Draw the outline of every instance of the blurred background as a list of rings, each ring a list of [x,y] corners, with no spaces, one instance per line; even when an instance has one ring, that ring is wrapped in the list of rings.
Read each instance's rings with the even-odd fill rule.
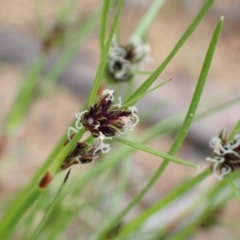
[[[0,188],[0,203],[24,186],[49,154],[68,127],[76,112],[82,108],[90,90],[100,58],[99,41],[99,20],[96,20],[88,34],[81,40],[81,44],[74,49],[73,57],[57,76],[56,80],[47,86],[47,90],[41,96],[37,90],[34,94],[36,98],[35,103],[29,109],[23,121],[8,140],[6,144],[2,142],[3,149]],[[27,73],[34,65],[40,56],[44,57],[44,65],[38,77],[39,84],[44,80],[63,53],[72,43],[76,41],[77,35],[86,21],[100,6],[102,1],[91,0],[73,1],[61,1],[1,0],[0,9],[0,127],[3,131],[4,125],[19,88],[25,79]],[[212,8],[194,32],[161,75],[157,82],[172,79],[172,81],[145,98],[139,105],[139,111],[144,113],[154,103],[164,105],[159,111],[153,113],[138,129],[139,134],[149,126],[187,108],[193,93],[212,34],[221,15],[225,18],[223,30],[217,47],[201,102],[203,107],[215,106],[239,97],[240,70],[240,2],[236,0],[216,0]],[[150,27],[146,40],[151,45],[152,51],[151,56],[153,61],[143,65],[142,69],[150,71],[155,69],[166,57],[199,10],[204,0],[167,0]],[[177,156],[197,164],[204,168],[208,164],[204,159],[212,153],[207,144],[212,137],[218,135],[219,131],[224,128],[231,130],[239,119],[239,108],[236,104],[230,107],[194,123],[188,136]],[[199,229],[191,239],[240,239],[239,221],[240,207],[234,198],[220,216],[217,224],[208,229]],[[135,209],[135,214],[151,205],[167,193],[182,180],[188,176],[192,176],[200,171],[171,163],[161,179],[141,202],[140,207]],[[142,0],[127,0],[124,6],[120,23],[120,36],[122,44],[126,44],[138,23],[152,1]],[[141,178],[141,185],[133,188],[127,194],[130,199],[137,194],[141,186],[147,181],[159,164],[159,159],[144,153],[136,153],[131,161],[131,180],[133,184]],[[153,148],[167,152],[175,136],[174,134],[148,144]],[[211,177],[195,191],[201,192],[208,184],[217,181]],[[183,198],[181,203],[174,205],[171,209],[182,209],[186,203]],[[75,174],[79,174],[92,166],[84,167],[80,166],[75,170]],[[156,216],[155,223],[161,223],[168,213],[164,216]],[[136,81],[137,86],[146,78],[141,75]],[[58,38],[57,42],[51,45],[51,39]],[[212,102],[206,101],[212,98]]]

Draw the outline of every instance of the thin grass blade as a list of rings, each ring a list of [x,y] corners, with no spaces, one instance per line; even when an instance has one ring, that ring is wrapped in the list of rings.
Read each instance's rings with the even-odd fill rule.
[[[206,55],[202,68],[196,88],[189,108],[183,124],[171,148],[168,153],[168,154],[172,155],[176,153],[176,152],[180,147],[185,138],[193,120],[193,118],[197,109],[203,89],[206,81],[209,70],[212,60],[217,43],[222,29],[223,22],[223,18],[221,18],[216,27]],[[152,179],[149,183],[144,189],[144,193],[146,193],[150,188],[156,180],[160,176],[167,166],[168,162],[164,160],[163,164],[161,165],[154,175]],[[137,217],[135,222],[135,220],[134,220],[129,223],[134,222],[134,228],[130,228],[133,230],[133,229],[138,227],[147,219],[145,215],[143,218]],[[153,212],[147,216],[150,217]],[[155,210],[157,211],[157,207]],[[126,231],[129,233],[131,232]]]
[[[232,175],[229,175],[224,178],[224,180],[225,178],[229,186],[232,190],[236,197],[239,202],[240,202],[240,192],[238,188],[236,186],[231,176]]]
[[[101,59],[96,75],[93,86],[92,85],[92,90],[90,94],[88,102],[88,106],[93,105],[95,101],[100,83],[104,70],[105,65],[107,61],[107,57],[108,53],[112,40],[114,33],[116,29],[119,18],[124,2],[124,0],[120,0],[118,6],[113,22],[110,32],[108,37],[107,42],[104,49]]]
[[[184,121],[168,153],[170,155],[174,155],[180,147],[185,138],[193,120],[196,111],[199,103],[200,99],[207,77],[213,56],[222,27],[223,23],[223,18],[221,18],[215,30],[207,52],[203,65],[191,102],[187,113]],[[109,225],[105,234],[116,224],[127,214],[132,207],[136,205],[145,194],[150,190],[153,185],[159,178],[168,165],[168,161],[164,160],[160,167],[157,170],[149,182],[144,188],[132,201]],[[141,223],[141,221],[137,221],[139,225],[133,225],[137,228]],[[141,220],[145,221],[145,218],[141,219]],[[103,237],[105,236],[103,233]]]
[[[65,186],[69,176],[70,172],[70,170],[69,170],[66,175],[56,195],[52,203],[47,211],[47,212],[42,220],[33,234],[33,237],[32,235],[31,240],[35,240],[39,237],[41,229],[42,229],[45,223],[48,219],[53,209],[59,198],[61,193],[62,193],[63,189]]]
[[[153,20],[157,14],[159,12],[165,1],[166,0],[155,0],[150,7],[142,19],[140,23],[132,35],[130,39],[132,41],[134,41],[135,38],[144,38]]]
[[[101,16],[101,20],[100,37],[100,45],[101,53],[103,53],[104,49],[105,41],[106,29],[107,25],[107,21],[110,7],[110,2],[112,1],[108,0],[104,0],[104,2]]]
[[[169,63],[183,45],[186,41],[188,38],[196,28],[203,18],[211,6],[213,4],[214,0],[208,0],[203,6],[193,21],[190,25],[176,44],[172,51],[170,53],[160,66],[156,69],[152,75],[138,88],[127,101],[131,101],[130,100],[147,91],[147,90],[155,81],[161,73]]]
[[[118,138],[114,138],[115,141],[120,143],[137,149],[151,154],[165,159],[171,161],[184,165],[192,167],[198,167],[196,168],[200,167],[192,163],[188,162],[184,160],[182,160],[171,155],[169,155],[165,153],[158,151],[155,150],[147,147],[141,144],[126,140]]]
[[[232,130],[232,131],[229,136],[228,139],[228,141],[231,141],[239,131],[240,129],[240,120],[239,120],[236,125]]]
[[[147,95],[153,91],[166,84],[167,82],[168,84],[171,80],[172,79],[165,81],[159,84],[155,87],[147,91],[142,94],[137,96],[137,97],[132,99],[129,101],[124,103],[121,107],[121,108],[125,108],[129,106],[133,105],[137,102],[142,98]]]
[[[0,231],[0,236],[4,236],[7,240],[7,236],[11,235],[14,231],[15,226],[17,225],[19,221],[23,216],[26,211],[34,202],[38,197],[40,193],[41,195],[42,190],[40,190],[38,186],[39,182],[46,173],[47,171],[51,169],[53,175],[59,170],[62,162],[67,155],[83,134],[83,131],[79,131],[69,143],[64,147],[64,143],[66,140],[66,136],[65,134],[52,153],[49,157],[40,168],[29,183],[25,188],[18,196],[14,201],[11,207],[8,211],[4,216],[0,223],[1,226]],[[8,230],[11,228],[11,231]]]
[[[163,208],[188,191],[199,184],[201,182],[207,177],[211,174],[211,173],[210,169],[207,169],[192,179],[183,183],[169,194],[161,199],[160,201],[149,208],[143,212],[136,218],[125,225],[123,227],[121,230],[119,237],[123,238],[130,233],[136,229],[147,219],[158,211]]]

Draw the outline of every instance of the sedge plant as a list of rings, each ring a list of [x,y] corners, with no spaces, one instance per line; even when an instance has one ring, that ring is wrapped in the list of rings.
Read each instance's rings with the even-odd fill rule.
[[[202,105],[200,102],[211,65],[223,25],[223,16],[217,22],[207,49],[203,49],[206,53],[189,105],[184,109],[144,130],[137,136],[136,129],[144,118],[152,113],[139,112],[137,106],[139,100],[144,101],[144,97],[154,91],[161,91],[165,84],[174,84],[174,81],[164,81],[153,86],[163,71],[168,65],[198,26],[214,2],[213,0],[206,0],[202,7],[177,42],[163,62],[152,72],[141,71],[139,63],[147,56],[149,47],[146,42],[148,29],[164,3],[162,0],[154,0],[132,35],[126,45],[122,45],[119,40],[121,31],[119,22],[124,15],[124,0],[120,0],[116,6],[113,1],[105,0],[102,5],[100,14],[96,13],[89,17],[89,21],[66,51],[63,57],[50,72],[46,79],[48,84],[57,78],[73,55],[82,37],[88,33],[97,20],[100,24],[99,45],[100,59],[95,79],[85,103],[84,108],[73,114],[73,121],[66,129],[65,133],[51,153],[34,174],[31,180],[10,201],[5,203],[6,209],[2,210],[2,214],[0,222],[0,235],[2,239],[98,239],[142,239],[187,239],[209,219],[214,218],[217,212],[224,208],[233,197],[240,199],[237,171],[240,165],[239,119],[236,119],[237,124],[228,136],[221,134],[212,140],[213,156],[209,157],[207,167],[194,176],[189,176],[168,193],[154,203],[138,212],[134,217],[130,217],[132,210],[140,205],[143,198],[153,189],[156,182],[163,180],[163,174],[171,162],[190,169],[199,167],[194,161],[182,159],[175,156],[183,144],[192,125],[196,121],[239,102],[238,98],[210,108],[203,109],[203,103],[212,99],[204,99]],[[187,195],[212,174],[219,176],[219,180],[205,191],[198,195],[195,202],[178,218],[174,219],[173,223],[163,225],[150,231],[147,227],[148,221],[157,214],[161,214],[164,209],[172,203]],[[141,151],[156,156],[159,161],[159,167],[144,181],[138,178],[138,184],[131,182],[131,164],[134,151]],[[30,94],[35,85],[35,80],[39,77],[43,59],[40,58],[39,62],[31,69],[33,81],[29,84],[24,85],[22,90],[25,94],[18,96],[20,107],[18,115],[13,107],[7,132],[11,130],[20,120],[24,121],[23,115],[33,103]],[[148,143],[155,139],[160,139],[174,132],[178,132],[168,152],[151,148]],[[130,188],[138,188],[138,192],[127,202],[125,197]],[[136,87],[134,82],[141,73],[145,79],[142,84]],[[76,174],[79,168],[91,164],[91,167],[87,167],[81,174]],[[62,12],[63,17],[71,13],[71,7]],[[185,224],[180,224],[178,219],[186,218]],[[129,89],[121,96],[123,86]],[[201,212],[197,212],[195,206],[201,206]],[[80,165],[78,169],[72,171],[76,165]],[[112,25],[108,32],[108,24]],[[193,216],[190,221],[187,216]],[[114,80],[109,82],[107,78]],[[225,196],[218,200],[221,195]]]

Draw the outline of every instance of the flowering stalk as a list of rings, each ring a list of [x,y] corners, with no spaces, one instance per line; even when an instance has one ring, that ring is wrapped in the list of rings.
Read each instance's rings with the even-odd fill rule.
[[[213,150],[213,157],[207,157],[206,160],[213,163],[213,172],[216,177],[221,181],[223,176],[229,174],[230,172],[240,168],[240,135],[235,135],[235,136],[232,140],[228,141],[227,138],[227,132],[226,130],[222,130],[219,135],[218,137],[213,137],[211,141],[210,142],[210,146]]]
[[[105,140],[112,140],[112,137],[121,135],[133,130],[136,125],[138,124],[139,120],[137,113],[137,109],[134,105],[127,108],[121,108],[121,98],[119,98],[119,103],[117,104],[114,103],[114,90],[107,89],[102,92],[102,96],[98,102],[91,106],[86,110],[80,113],[76,113],[76,121],[73,127],[69,127],[68,132],[68,141],[71,141],[73,135],[77,133],[80,129],[85,128],[85,130],[90,132],[94,139],[95,139],[93,144],[89,146],[89,145],[83,142],[78,142],[73,150],[66,158],[61,168],[65,169],[75,164],[80,163],[86,163],[93,162],[102,153],[106,153],[110,151],[110,144],[106,143],[105,144]]]
[[[126,81],[130,80],[133,76],[138,63],[142,62],[148,59],[150,59],[149,54],[151,50],[149,44],[145,43],[144,44],[140,38],[139,38],[132,42],[124,46],[119,45],[116,39],[116,37],[114,37],[112,41],[108,56],[108,64],[107,69],[108,73],[112,80],[116,82],[122,81]]]

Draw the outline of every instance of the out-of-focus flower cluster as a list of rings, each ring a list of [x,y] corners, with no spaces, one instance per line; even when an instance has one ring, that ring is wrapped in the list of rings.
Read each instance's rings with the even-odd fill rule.
[[[236,135],[232,140],[228,141],[227,137],[227,133],[226,130],[221,131],[221,132],[218,137],[213,137],[211,141],[210,142],[210,146],[213,150],[213,156],[211,157],[207,157],[206,160],[213,163],[213,172],[218,179],[221,180],[224,175],[228,174],[232,171],[236,170],[240,168],[240,135]]]
[[[109,152],[111,148],[109,144],[104,141],[107,140],[111,140],[115,136],[121,135],[133,130],[136,125],[138,124],[139,120],[136,107],[132,106],[127,108],[121,108],[121,99],[119,99],[119,103],[117,104],[114,103],[114,91],[107,89],[102,92],[102,97],[95,104],[91,106],[86,110],[80,113],[76,113],[76,121],[74,126],[69,127],[68,132],[68,143],[72,138],[80,129],[84,128],[85,130],[90,132],[94,139],[94,143],[91,145],[87,144],[84,142],[78,142],[73,150],[66,158],[62,165],[62,169],[65,169],[75,164],[82,163],[82,164],[92,162],[103,153]]]
[[[139,63],[147,60],[150,59],[149,54],[151,50],[149,44],[145,43],[139,38],[130,43],[125,46],[122,46],[117,42],[116,37],[114,37],[111,44],[108,56],[108,67],[107,65],[108,74],[112,80],[116,82],[120,81],[126,81],[130,80],[133,76],[135,71],[138,64]]]

